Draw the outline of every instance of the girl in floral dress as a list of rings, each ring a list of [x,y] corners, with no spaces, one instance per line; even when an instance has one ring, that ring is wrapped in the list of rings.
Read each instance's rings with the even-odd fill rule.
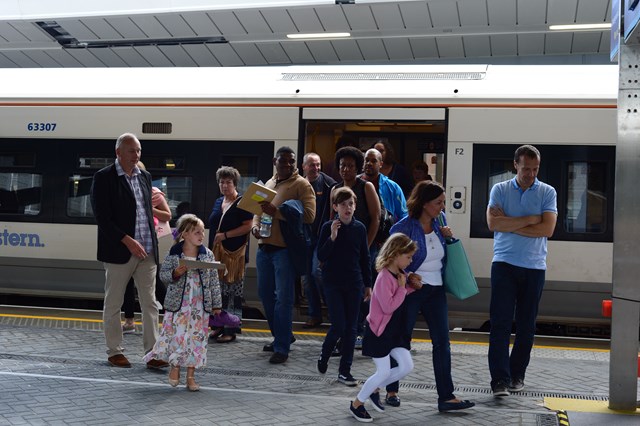
[[[214,262],[213,253],[203,245],[205,230],[203,222],[194,214],[185,214],[178,220],[176,242],[163,262],[160,273],[161,280],[168,286],[164,305],[165,313],[159,337],[152,350],[144,356],[144,361],[159,359],[170,363],[169,383],[174,387],[179,384],[181,367],[187,367],[186,388],[191,391],[199,391],[199,386],[195,381],[195,369],[206,365],[209,314],[220,314],[221,308],[220,285],[216,269],[188,269],[186,265],[180,265],[180,259]]]

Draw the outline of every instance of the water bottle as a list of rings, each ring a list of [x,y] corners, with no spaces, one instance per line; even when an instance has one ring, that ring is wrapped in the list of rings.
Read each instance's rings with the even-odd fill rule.
[[[259,234],[261,238],[266,238],[271,236],[271,230],[273,217],[265,213],[261,214]]]

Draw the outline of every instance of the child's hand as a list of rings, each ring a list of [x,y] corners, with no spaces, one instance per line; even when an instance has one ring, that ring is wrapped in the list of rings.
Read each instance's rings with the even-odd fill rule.
[[[409,273],[408,277],[407,278],[407,285],[411,288],[418,290],[423,287],[422,286],[422,279],[420,275],[415,273]]]
[[[337,237],[338,230],[341,226],[341,221],[338,219],[337,219],[333,221],[331,225],[331,233],[330,237],[332,241],[335,241]]]
[[[174,280],[176,280],[186,273],[187,269],[186,265],[182,265],[180,266],[179,266],[175,269],[174,270],[172,275],[173,275]]]
[[[397,280],[400,287],[405,287],[405,286],[407,282],[407,277],[404,273],[400,273]]]

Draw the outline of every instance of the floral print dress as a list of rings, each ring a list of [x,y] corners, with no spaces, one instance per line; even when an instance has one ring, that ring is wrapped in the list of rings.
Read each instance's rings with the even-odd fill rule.
[[[197,269],[187,269],[185,292],[180,310],[176,312],[165,312],[162,327],[157,341],[152,350],[142,358],[146,362],[155,359],[163,360],[175,366],[200,368],[206,364],[209,313],[204,310],[203,295],[203,287]],[[196,260],[196,258],[184,256],[183,259]]]

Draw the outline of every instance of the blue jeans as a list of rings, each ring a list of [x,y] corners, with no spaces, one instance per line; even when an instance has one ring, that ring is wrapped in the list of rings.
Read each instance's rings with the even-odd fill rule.
[[[492,389],[500,380],[508,384],[512,378],[524,380],[526,369],[530,360],[530,354],[534,340],[538,307],[545,281],[545,271],[519,267],[503,262],[493,262],[491,270],[490,335],[488,357]],[[509,346],[514,314],[515,318],[516,334],[511,354],[509,356]]]
[[[325,292],[328,310],[331,320],[331,325],[327,333],[322,346],[321,357],[324,360],[328,360],[339,338],[342,344],[339,374],[349,375],[352,363],[356,336],[357,322],[359,309],[363,296],[363,290],[362,286],[357,287],[352,283],[331,283],[331,285],[325,285]]]
[[[448,308],[446,295],[443,286],[432,286],[425,284],[422,288],[408,295],[405,300],[407,312],[406,332],[411,335],[419,313],[421,312],[427,324],[432,342],[432,358],[439,403],[456,398],[453,393],[454,387],[451,375],[451,357],[449,337],[448,314]],[[399,383],[395,382],[387,386],[387,392],[398,392]]]
[[[261,299],[271,332],[274,337],[274,351],[288,356],[292,335],[292,315],[294,296],[295,272],[288,253],[287,249],[282,249],[271,251],[259,249],[256,257],[258,292]]]
[[[322,283],[321,271],[319,268],[319,261],[317,257],[317,246],[315,244],[310,248],[309,263],[307,270],[307,274],[302,277],[306,297],[308,304],[308,314],[309,318],[322,320],[322,301],[324,298]]]

